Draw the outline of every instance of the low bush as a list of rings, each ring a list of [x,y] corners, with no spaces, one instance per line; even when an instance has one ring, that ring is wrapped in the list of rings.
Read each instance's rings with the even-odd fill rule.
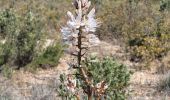
[[[45,25],[42,20],[39,16],[39,15],[34,13],[31,11],[26,12],[24,18],[22,15],[15,13],[13,9],[8,9],[1,12],[0,13],[0,39],[1,37],[0,46],[0,66],[6,65],[6,64],[10,66],[11,67],[15,66],[15,68],[19,69],[19,68],[31,65],[34,63],[39,66],[40,65],[48,64],[53,66],[57,64],[60,57],[61,57],[62,51],[62,47],[60,43],[57,43],[56,45],[48,47],[49,48],[43,48],[45,44],[44,45],[44,40],[46,40],[47,36],[43,28]],[[33,66],[36,67],[38,66]]]
[[[108,86],[108,88],[105,94],[107,100],[121,100],[125,99],[125,88],[128,84],[128,82],[130,78],[130,74],[125,65],[121,64],[118,63],[115,59],[108,57],[104,58],[101,60],[100,60],[95,57],[91,57],[85,61],[85,65],[87,66],[87,70],[90,77],[91,78],[92,78],[94,84],[92,85],[96,86],[101,80],[105,81]]]
[[[13,69],[8,65],[3,65],[2,68],[2,72],[3,76],[7,78],[11,78],[12,76]]]
[[[126,97],[126,91],[125,89],[128,84],[130,77],[130,73],[127,69],[125,65],[120,64],[115,60],[113,58],[107,57],[100,60],[95,57],[90,57],[84,61],[84,63],[86,67],[86,71],[88,72],[88,76],[92,81],[94,86],[96,86],[100,84],[101,80],[107,83],[104,83],[108,85],[108,87],[103,96],[106,100],[124,100]],[[74,98],[74,95],[70,95],[70,94],[69,90],[68,92],[66,86],[64,85],[66,80],[66,76],[65,75],[61,75],[60,78],[61,83],[59,93],[62,97],[67,98],[67,97],[72,98]],[[77,81],[77,88],[81,87],[86,88],[87,88],[86,84],[82,84],[85,82],[78,80]],[[94,92],[93,97],[93,98],[97,98],[97,97]],[[76,71],[76,75],[81,75],[77,72]],[[86,98],[86,96],[81,97],[84,98]],[[85,100],[87,99],[82,99]],[[80,76],[76,76],[78,77]],[[82,86],[79,86],[80,85]]]
[[[38,66],[44,68],[52,67],[57,65],[61,56],[62,56],[63,52],[63,47],[60,43],[56,43],[55,45],[50,46],[45,49],[45,51],[36,58],[35,58],[33,62],[33,66],[37,66],[38,68]]]
[[[1,12],[0,13],[0,37],[2,41],[1,42],[0,51],[1,49],[0,56],[1,61],[0,65],[6,64],[10,59],[11,64],[14,60],[12,62],[11,60],[12,58],[16,59],[15,58],[16,53],[15,55],[16,48],[15,43],[16,39],[15,39],[17,35],[19,30],[17,29],[19,29],[18,16],[14,14],[11,10],[7,9],[8,10],[5,10]]]
[[[132,0],[121,0],[123,1],[115,0],[109,0],[105,1],[101,1],[103,2],[99,4],[103,6],[98,8],[99,12],[97,13],[100,18],[101,18],[103,23],[101,28],[97,33],[101,39],[108,40],[115,40],[119,41],[120,45],[124,45],[126,50],[129,55],[131,60],[137,62],[141,63],[146,66],[150,62],[156,59],[162,59],[163,55],[164,57],[170,49],[170,37],[169,32],[170,28],[169,19],[169,0],[161,0],[161,3],[157,1],[151,1],[153,0],[148,1]]]
[[[164,36],[158,37],[160,38],[154,37],[148,36],[150,37],[138,37],[140,38],[133,40],[136,41],[132,43],[136,43],[135,45],[131,46],[130,50],[131,48],[130,54],[131,52],[131,59],[132,61],[136,61],[135,59],[139,59],[138,61],[142,61],[149,62],[155,59],[161,58],[166,55],[166,53],[169,51],[170,47],[163,41],[167,41],[166,40]],[[131,43],[130,45],[132,45]],[[142,41],[139,41],[140,40]]]

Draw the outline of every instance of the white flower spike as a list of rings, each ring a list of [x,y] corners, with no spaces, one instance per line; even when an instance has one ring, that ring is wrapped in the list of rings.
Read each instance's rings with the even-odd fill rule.
[[[88,41],[82,41],[86,43],[81,43],[83,44],[88,43],[88,47],[95,46],[99,44],[100,42],[98,38],[94,35],[93,34],[89,34],[89,32],[95,32],[96,30],[100,25],[99,26],[100,22],[96,19],[95,18],[95,8],[92,9],[88,12],[90,13],[87,13],[91,4],[91,2],[87,0],[75,0],[74,3],[73,3],[76,9],[76,13],[74,16],[69,10],[67,13],[69,20],[68,19],[67,23],[65,27],[62,27],[61,31],[63,38],[64,42],[69,45],[71,46],[75,46],[77,45],[76,41],[77,42],[78,35],[80,31],[80,26],[81,28],[82,33],[80,34],[86,34],[86,40]]]

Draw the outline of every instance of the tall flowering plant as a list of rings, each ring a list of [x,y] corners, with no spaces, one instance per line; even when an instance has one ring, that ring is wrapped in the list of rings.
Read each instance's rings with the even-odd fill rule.
[[[128,85],[127,84],[129,79],[129,73],[126,68],[126,67],[120,64],[117,64],[114,59],[109,58],[105,57],[102,62],[95,58],[97,57],[85,58],[85,55],[89,48],[93,46],[97,46],[100,42],[100,40],[93,34],[100,25],[100,21],[99,20],[95,18],[95,8],[90,9],[91,2],[87,0],[74,0],[73,4],[75,8],[75,14],[74,14],[69,11],[67,13],[69,19],[67,22],[66,26],[62,27],[61,30],[63,37],[63,41],[69,46],[66,50],[66,52],[72,55],[77,59],[76,62],[72,62],[72,64],[69,64],[71,68],[77,69],[75,74],[61,75],[60,78],[61,83],[60,87],[59,91],[62,96],[67,98],[68,96],[70,100],[70,98],[75,97],[79,100],[85,100],[87,99],[81,98],[83,93],[87,95],[85,96],[89,99],[88,100],[92,100],[92,98],[99,100],[102,98],[106,100],[123,100],[125,91],[124,92],[124,87]]]
[[[86,89],[83,89],[84,91],[88,96],[89,100],[93,99],[92,98],[92,94],[101,87],[101,88],[106,89],[107,87],[104,81],[98,84],[98,87],[95,87],[90,79],[87,74],[88,74],[82,64],[82,60],[87,51],[89,47],[98,45],[100,42],[98,38],[93,34],[92,33],[96,31],[96,28],[98,28],[100,24],[99,20],[97,19],[95,19],[95,8],[92,8],[90,11],[91,2],[87,0],[75,0],[73,3],[74,6],[76,11],[75,10],[75,14],[74,14],[69,11],[67,13],[69,20],[67,21],[67,25],[61,29],[62,34],[64,42],[69,45],[69,46],[66,51],[77,58],[77,60],[76,64],[72,65],[72,67],[77,69],[78,70],[81,77],[80,79],[86,84]],[[77,94],[76,91],[76,78],[75,80],[71,74],[67,75],[67,89],[71,91],[72,93],[76,95]]]

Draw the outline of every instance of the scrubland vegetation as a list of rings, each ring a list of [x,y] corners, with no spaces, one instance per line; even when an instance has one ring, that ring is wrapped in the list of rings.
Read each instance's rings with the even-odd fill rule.
[[[95,19],[100,22],[100,27],[96,26],[97,27],[89,26],[94,29],[85,30],[88,34],[93,34],[100,39],[97,40],[108,42],[112,46],[119,45],[123,56],[117,57],[113,55],[95,56],[88,56],[98,51],[96,49],[89,52],[82,56],[80,50],[80,55],[76,55],[78,60],[75,65],[75,61],[69,61],[71,57],[64,62],[71,66],[74,70],[69,71],[69,75],[65,74],[57,74],[61,76],[55,83],[54,91],[64,99],[70,99],[90,100],[90,96],[99,100],[102,98],[108,100],[123,100],[128,98],[132,91],[128,90],[131,85],[131,77],[133,73],[146,71],[155,75],[160,75],[161,77],[155,87],[158,94],[166,90],[166,97],[170,97],[170,77],[169,73],[170,67],[170,0],[88,0],[91,1],[91,5],[86,13],[87,15],[94,6],[96,10],[95,15]],[[0,0],[0,76],[9,78],[8,80],[13,77],[13,73],[18,73],[22,70],[30,72],[37,72],[40,70],[46,70],[60,66],[60,59],[65,59],[67,56],[69,46],[63,42],[63,38],[61,30],[66,24],[69,18],[67,15],[67,11],[72,12],[74,16],[76,16],[75,11],[76,9],[72,3],[72,0]],[[66,83],[70,77],[76,80],[76,92],[70,92]],[[36,96],[36,92],[34,90],[34,96],[27,100],[34,100],[35,98],[38,100],[56,100],[56,95],[46,98],[46,95],[43,97]],[[92,90],[87,89],[94,89],[91,85],[98,86],[100,82],[104,86],[109,86],[105,89],[101,88],[102,92],[101,94],[96,92],[98,88],[91,93]],[[11,100],[8,98],[8,92],[4,97],[3,91],[5,91],[0,80],[0,99],[7,100]],[[81,71],[82,69],[80,65],[86,66],[84,70],[88,77],[89,84]],[[45,89],[41,86],[43,92],[44,91],[48,92],[50,89]],[[132,65],[124,63],[125,61],[129,61]],[[136,99],[130,96],[132,100],[140,100],[140,98]],[[77,95],[78,88],[81,96]],[[142,98],[142,100],[147,100],[147,98]],[[104,51],[108,53],[113,51]],[[160,98],[160,100],[167,99],[163,97],[164,99]],[[105,47],[99,44],[100,47]],[[69,52],[70,55],[75,55]],[[81,48],[76,45],[79,49]],[[81,55],[82,59],[79,58]]]

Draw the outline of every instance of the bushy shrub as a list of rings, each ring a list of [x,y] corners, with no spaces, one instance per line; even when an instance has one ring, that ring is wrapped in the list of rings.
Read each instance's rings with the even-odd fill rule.
[[[135,59],[137,58],[141,60],[139,61],[146,61],[148,62],[158,58],[160,58],[164,56],[165,56],[169,49],[168,45],[167,44],[167,43],[162,42],[165,40],[164,37],[161,36],[160,39],[156,37],[153,37],[149,36],[151,37],[147,37],[141,38],[143,37],[138,38],[138,40],[142,39],[144,39],[139,42],[138,43],[138,44],[131,47],[132,52],[131,50],[130,52],[132,57],[131,59]],[[135,42],[137,42],[136,40]]]
[[[160,11],[163,11],[167,9],[168,10],[170,10],[170,0],[161,0],[160,9]]]
[[[54,46],[49,47],[43,49],[47,49],[46,50],[44,53],[42,48],[43,48],[45,37],[46,35],[43,30],[44,25],[42,19],[39,18],[39,15],[32,13],[34,12],[28,11],[27,14],[26,12],[24,17],[16,13],[11,9],[9,10],[5,10],[0,13],[0,36],[2,40],[0,43],[0,64],[1,66],[7,64],[11,67],[14,66],[17,68],[25,67],[26,66],[36,62],[37,65],[42,64],[42,65],[47,63],[48,64],[56,65],[62,53],[62,47],[59,43]],[[36,59],[36,61],[32,61],[35,59]]]
[[[2,42],[1,51],[2,49],[1,56],[0,54],[2,60],[1,65],[7,63],[11,62],[10,63],[11,66],[15,65],[19,67],[22,67],[26,65],[31,62],[34,56],[35,50],[36,45],[37,47],[37,42],[40,38],[42,33],[41,30],[41,26],[39,21],[37,17],[33,15],[33,13],[32,12],[28,12],[25,16],[26,17],[22,17],[18,15],[13,13],[12,10],[6,10],[2,12],[0,16],[2,16],[0,19],[0,23],[2,27],[1,28],[1,34],[0,34],[3,38],[5,42],[3,44]]]
[[[16,39],[16,61],[15,61],[18,66],[21,67],[25,66],[26,65],[32,61],[37,51],[35,51],[36,46],[37,48],[37,43],[41,38],[43,34],[42,33],[42,28],[41,30],[42,24],[38,18],[38,17],[35,16],[32,12],[28,12],[23,20],[23,23],[21,23],[20,31],[19,32]]]
[[[124,100],[126,97],[126,91],[125,89],[128,84],[130,77],[130,73],[126,67],[125,65],[120,64],[115,60],[113,58],[107,57],[100,60],[95,57],[90,57],[85,60],[84,63],[86,67],[86,72],[88,72],[88,77],[93,81],[93,85],[95,86],[99,85],[102,79],[108,86],[108,88],[105,92],[103,98],[105,98],[107,100]],[[60,77],[61,84],[59,90],[59,92],[62,97],[69,98],[75,98],[74,95],[69,95],[71,94],[68,90],[64,84],[65,84],[66,78],[65,74],[62,74]],[[88,89],[86,84],[81,84],[84,82],[80,80],[77,80],[77,87],[82,87],[86,89]],[[97,98],[96,94],[94,92],[93,97],[93,98]],[[79,77],[80,73],[77,72],[74,74],[79,75],[76,77]],[[86,98],[87,97],[82,95],[84,94],[81,95],[84,96],[80,98]],[[85,100],[87,99],[83,99]],[[79,86],[80,85],[82,86]]]
[[[53,45],[46,48],[44,52],[34,59],[33,64],[32,66],[44,68],[52,67],[57,65],[61,56],[62,56],[63,52],[63,45],[62,47],[61,43],[57,43]]]
[[[18,16],[15,15],[12,11],[7,9],[7,10],[2,11],[0,14],[1,18],[0,16],[0,27],[1,25],[0,29],[1,33],[0,31],[0,36],[2,40],[1,43],[1,55],[0,53],[1,65],[2,65],[6,63],[10,60],[11,64],[12,63],[11,59],[15,59],[15,54],[16,48],[15,44],[17,35],[19,31],[18,29],[19,29],[18,23],[19,24],[18,20]]]
[[[11,78],[13,70],[12,69],[9,65],[3,65],[2,68],[2,73],[4,77]]]
[[[126,50],[130,55],[131,60],[139,62],[146,63],[146,64],[153,60],[158,59],[160,59],[169,51],[170,47],[170,37],[169,33],[170,27],[169,20],[168,15],[169,17],[168,9],[169,3],[168,5],[169,0],[162,0],[162,3],[155,1],[149,0],[151,1],[130,0],[121,0],[123,1],[115,0],[109,0],[105,1],[102,1],[101,5],[104,6],[97,9],[99,10],[98,15],[101,18],[103,23],[101,28],[97,33],[101,39],[108,40],[115,40],[119,41],[120,45],[124,45]]]
[[[0,37],[3,39],[9,36],[15,35],[16,34],[18,30],[17,31],[18,25],[17,26],[18,19],[17,17],[19,17],[15,15],[10,9],[6,9],[6,10],[0,12]]]
[[[4,44],[1,43],[0,46],[0,55],[1,53],[0,58],[0,66],[1,66],[6,63],[9,56],[9,48],[8,50],[6,49]]]
[[[105,96],[107,99],[108,100],[124,100],[125,98],[125,88],[128,84],[128,82],[130,78],[130,74],[125,65],[121,64],[120,64],[115,60],[113,58],[107,57],[100,60],[95,57],[91,57],[87,59],[86,59],[85,63],[87,67],[88,74],[92,79],[94,83],[93,85],[95,86],[102,80],[106,82],[107,85],[108,83],[108,88],[105,94]]]

